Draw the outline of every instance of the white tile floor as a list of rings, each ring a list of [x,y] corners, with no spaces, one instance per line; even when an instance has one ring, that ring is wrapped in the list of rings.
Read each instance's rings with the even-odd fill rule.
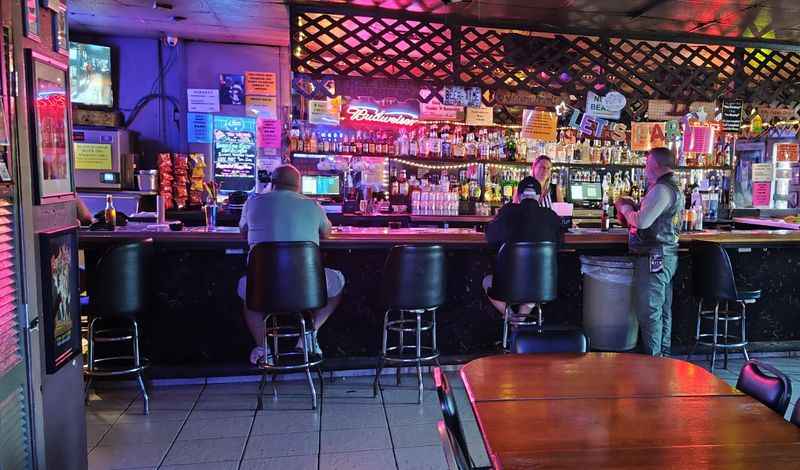
[[[409,375],[399,387],[386,375],[378,398],[372,398],[371,377],[326,379],[324,394],[318,410],[312,412],[306,382],[278,382],[279,398],[273,401],[270,392],[265,396],[264,411],[256,411],[256,383],[214,384],[152,389],[151,414],[145,417],[135,390],[102,390],[94,392],[86,412],[90,470],[140,469],[158,470],[307,470],[362,469],[437,470],[446,468],[435,424],[441,417],[438,401],[428,376],[423,405],[416,405],[415,379]],[[450,372],[461,415],[464,420],[469,448],[478,465],[488,465],[488,459],[458,373]],[[800,381],[800,358],[765,358],[796,381]],[[734,385],[743,360],[732,360],[728,369],[714,372]],[[800,394],[796,385],[790,412]]]

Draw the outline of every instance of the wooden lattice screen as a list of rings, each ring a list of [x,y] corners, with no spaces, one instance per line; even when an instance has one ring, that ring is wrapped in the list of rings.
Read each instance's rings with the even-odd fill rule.
[[[325,13],[294,9],[291,18],[292,71],[296,72],[294,88],[308,95],[329,94],[331,89],[324,86],[326,77],[345,76],[415,80],[428,89],[419,96],[423,102],[440,95],[443,85],[481,86],[484,90],[484,104],[495,105],[493,90],[504,88],[511,90],[546,91],[559,95],[573,95],[582,99],[590,89],[599,92],[616,88],[628,97],[630,114],[635,115],[645,111],[646,99],[666,99],[674,102],[713,101],[720,97],[743,98],[747,103],[778,105],[800,108],[800,54],[793,52],[715,45],[649,41],[620,38],[565,35],[464,25],[416,19]]]

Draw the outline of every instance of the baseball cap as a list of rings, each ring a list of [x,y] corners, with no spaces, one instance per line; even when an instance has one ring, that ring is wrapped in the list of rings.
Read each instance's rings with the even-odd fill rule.
[[[524,178],[519,182],[517,190],[520,200],[527,199],[533,199],[538,200],[540,196],[541,192],[541,185],[538,180],[530,176]]]

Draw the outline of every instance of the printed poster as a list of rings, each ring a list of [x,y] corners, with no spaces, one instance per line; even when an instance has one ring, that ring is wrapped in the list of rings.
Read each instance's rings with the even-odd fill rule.
[[[339,125],[341,110],[341,99],[338,97],[332,100],[308,100],[308,121],[312,124],[335,125]]]
[[[246,113],[253,116],[264,119],[277,119],[277,104],[276,102],[277,98],[273,96],[261,96],[247,95],[245,98],[245,105]]]
[[[263,119],[259,118],[257,121],[257,128],[258,148],[262,149],[273,148],[281,148],[282,125],[282,121]]]
[[[75,169],[86,170],[112,170],[112,148],[111,144],[74,142]]]
[[[188,142],[193,143],[212,143],[212,115],[204,113],[187,113],[187,126]]]
[[[245,82],[245,95],[276,96],[276,74],[268,72],[245,72],[244,78]]]
[[[493,107],[468,107],[466,110],[466,119],[465,121],[467,125],[476,126],[489,126],[493,125]]]
[[[215,89],[191,89],[187,89],[188,112],[211,113],[219,112],[219,90]]]
[[[531,139],[535,139],[547,142],[555,142],[557,139],[557,122],[558,118],[555,112],[525,109],[523,112],[521,137]]]
[[[715,138],[714,133],[714,128],[707,126],[687,126],[686,131],[683,137],[683,152],[700,153],[711,153],[713,150],[713,146]]]
[[[775,146],[775,150],[776,160],[780,162],[796,162],[800,161],[800,145],[793,143],[776,143]]]
[[[465,115],[464,107],[455,105],[447,105],[434,101],[427,103],[420,103],[419,106],[420,110],[419,115],[420,115],[419,120],[446,121],[454,121],[463,122]]]
[[[226,105],[243,105],[245,93],[244,90],[244,76],[240,74],[220,74],[220,80],[219,91],[220,103]]]

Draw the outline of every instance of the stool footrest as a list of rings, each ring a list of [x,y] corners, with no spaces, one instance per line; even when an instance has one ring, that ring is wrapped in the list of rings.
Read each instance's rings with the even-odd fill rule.
[[[133,364],[134,360],[134,356],[115,356],[100,358],[94,360],[94,366],[90,369],[88,365],[84,366],[84,375],[89,376],[117,376],[137,374],[140,373],[150,366],[149,360],[141,358],[141,363],[138,367]],[[113,363],[123,364],[116,367],[105,367],[102,365],[98,366],[97,364]],[[119,367],[126,367],[128,368],[122,369]]]

